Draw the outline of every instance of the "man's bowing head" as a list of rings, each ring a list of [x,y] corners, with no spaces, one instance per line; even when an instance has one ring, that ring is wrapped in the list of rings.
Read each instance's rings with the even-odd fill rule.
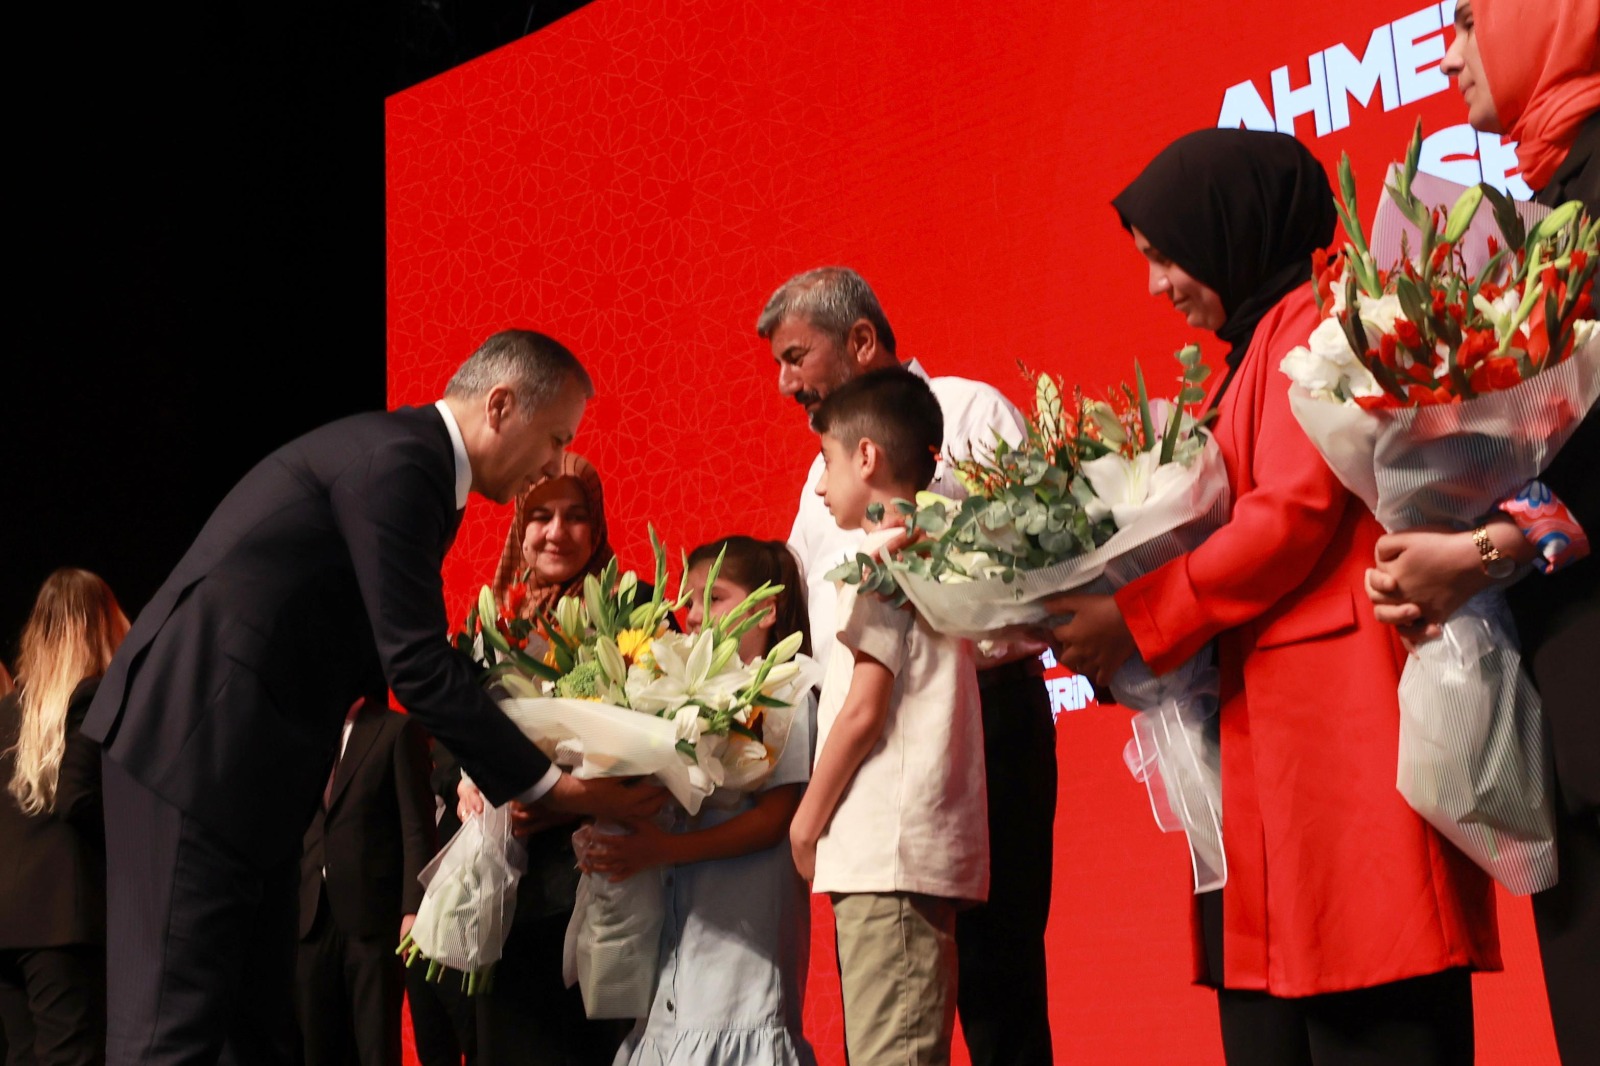
[[[566,347],[548,336],[528,330],[505,330],[490,337],[460,367],[446,386],[445,400],[458,422],[472,471],[472,490],[498,503],[509,503],[542,478],[558,473],[561,456],[574,437],[594,387],[586,370]]]

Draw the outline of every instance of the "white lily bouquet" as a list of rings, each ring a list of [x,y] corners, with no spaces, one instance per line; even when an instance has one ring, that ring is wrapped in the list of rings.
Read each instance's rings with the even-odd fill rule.
[[[668,601],[665,551],[651,530],[656,560],[655,587],[649,600],[636,602],[641,587],[635,573],[618,573],[615,561],[585,581],[582,596],[563,597],[550,615],[531,620],[507,616],[520,597],[511,589],[504,614],[490,589],[484,588],[457,644],[478,654],[502,709],[552,761],[579,778],[653,776],[692,815],[715,791],[744,792],[758,788],[772,772],[789,734],[795,706],[816,678],[814,664],[797,654],[801,634],[783,640],[762,659],[746,664],[736,654],[740,637],[759,620],[763,606],[783,588],[764,584],[738,606],[694,635],[671,632],[667,616],[687,604],[687,593]],[[580,982],[590,1017],[637,1017],[647,1013],[653,992],[662,904],[660,881],[645,875],[614,884],[596,875],[583,876],[568,936],[569,980]],[[494,914],[505,905],[491,893],[504,879],[486,877],[481,864],[465,863],[456,878],[433,878],[424,897],[424,911],[434,896],[454,913]],[[419,911],[412,952],[472,975],[488,957],[442,960],[436,952],[447,946]],[[525,647],[536,633],[549,644],[542,660],[529,655]],[[441,855],[441,861],[467,835],[466,826]],[[624,832],[621,827],[601,825],[600,831]],[[709,588],[722,561],[712,565]]]
[[[1511,203],[1487,185],[1461,190],[1449,212],[1426,206],[1416,192],[1421,124],[1403,165],[1395,170],[1378,214],[1371,249],[1360,227],[1349,159],[1341,161],[1339,212],[1349,243],[1334,259],[1318,255],[1314,271],[1323,318],[1304,347],[1293,349],[1282,361],[1295,416],[1334,472],[1391,533],[1427,524],[1469,529],[1543,470],[1600,397],[1600,323],[1594,322],[1593,291],[1600,223],[1583,219],[1576,201],[1553,211]],[[1441,638],[1420,645],[1401,675],[1398,788],[1412,808],[1514,894],[1537,892],[1556,881],[1552,815],[1545,779],[1539,696],[1526,676],[1503,592],[1494,587],[1473,598],[1443,624]],[[1472,237],[1482,200],[1491,201],[1497,233]],[[1386,248],[1394,260],[1380,270],[1374,248]]]
[[[896,500],[913,540],[893,558],[880,562],[860,554],[827,575],[888,597],[904,596],[938,632],[984,640],[1009,628],[1054,623],[1043,600],[1062,591],[1111,591],[1197,545],[1228,517],[1228,483],[1220,452],[1194,410],[1209,372],[1193,344],[1177,352],[1181,382],[1176,400],[1150,400],[1141,370],[1108,401],[1087,400],[1078,391],[1069,410],[1059,383],[1048,374],[1030,374],[1036,395],[1024,442],[1014,447],[998,438],[988,453],[954,465],[954,472],[970,495],[959,501],[921,492],[915,503]],[[1209,648],[1170,673],[1156,678],[1137,657],[1121,668],[1110,686],[1120,702],[1138,711],[1125,758],[1133,775],[1147,785],[1157,822],[1165,832],[1181,829],[1188,835],[1196,892],[1221,886],[1227,876],[1220,827],[1220,761],[1208,722],[1216,713],[1217,680]]]

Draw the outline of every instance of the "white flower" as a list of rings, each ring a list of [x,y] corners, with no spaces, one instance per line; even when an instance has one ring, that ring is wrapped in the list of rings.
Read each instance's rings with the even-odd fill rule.
[[[1186,471],[1177,463],[1159,464],[1159,453],[1153,450],[1139,453],[1130,459],[1116,452],[1084,463],[1081,470],[1100,500],[1110,508],[1113,519],[1119,529],[1128,526],[1146,505],[1160,498],[1169,491],[1171,486],[1184,480]]]
[[[1296,347],[1286,354],[1280,364],[1280,369],[1316,399],[1337,402],[1353,396],[1375,395],[1381,390],[1365,364],[1357,358],[1341,325],[1336,318],[1330,317],[1322,321],[1314,330],[1306,347]]]
[[[1473,306],[1491,323],[1497,334],[1501,335],[1503,330],[1520,305],[1520,295],[1514,288],[1510,288],[1494,301],[1488,300],[1481,292],[1474,295]]]
[[[1575,321],[1573,325],[1574,339],[1574,351],[1581,351],[1600,338],[1600,321],[1589,319]]]
[[[700,739],[704,724],[699,707],[693,704],[685,704],[672,714],[676,739],[694,744]]]
[[[1370,296],[1359,301],[1361,319],[1364,324],[1383,333],[1393,333],[1395,321],[1404,317],[1398,296],[1393,293],[1386,293],[1374,301]]]
[[[993,578],[1006,570],[993,555],[981,551],[971,550],[969,551],[950,551],[946,557],[948,562],[959,569],[960,573],[953,573],[940,577],[943,581]]]
[[[724,737],[707,734],[700,737],[695,744],[695,764],[688,767],[688,775],[691,783],[696,789],[708,794],[724,784],[726,773],[721,757],[726,742]]]
[[[751,669],[742,664],[730,665],[714,675],[710,673],[716,649],[716,632],[710,628],[697,635],[665,634],[653,642],[652,649],[656,664],[655,672],[629,670],[627,696],[634,709],[647,713],[675,710],[691,700],[701,701],[709,707],[718,709],[728,707],[738,692],[749,683],[753,676]]]

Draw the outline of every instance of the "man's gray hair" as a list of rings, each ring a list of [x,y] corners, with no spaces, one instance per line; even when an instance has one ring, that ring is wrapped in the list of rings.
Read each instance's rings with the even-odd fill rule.
[[[583,389],[586,398],[592,398],[595,390],[589,374],[569,349],[546,335],[528,330],[506,330],[490,336],[459,368],[446,386],[445,396],[468,399],[480,397],[498,385],[505,384],[513,389],[519,405],[527,411],[537,410],[553,400],[568,378],[575,378]]]
[[[893,357],[896,349],[894,334],[876,297],[864,279],[851,268],[834,266],[814,269],[794,276],[778,288],[768,300],[757,321],[756,332],[761,338],[769,340],[779,327],[790,318],[802,317],[811,325],[842,345],[846,342],[851,326],[863,318],[873,325],[880,345]]]

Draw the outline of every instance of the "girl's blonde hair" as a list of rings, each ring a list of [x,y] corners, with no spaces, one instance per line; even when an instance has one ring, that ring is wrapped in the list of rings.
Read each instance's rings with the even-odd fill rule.
[[[33,815],[53,809],[62,759],[65,751],[69,700],[76,686],[86,678],[103,674],[130,626],[109,586],[98,576],[82,569],[62,568],[51,574],[44,583],[21,635],[17,669],[21,725],[14,751],[17,759],[8,789],[24,812]]]

